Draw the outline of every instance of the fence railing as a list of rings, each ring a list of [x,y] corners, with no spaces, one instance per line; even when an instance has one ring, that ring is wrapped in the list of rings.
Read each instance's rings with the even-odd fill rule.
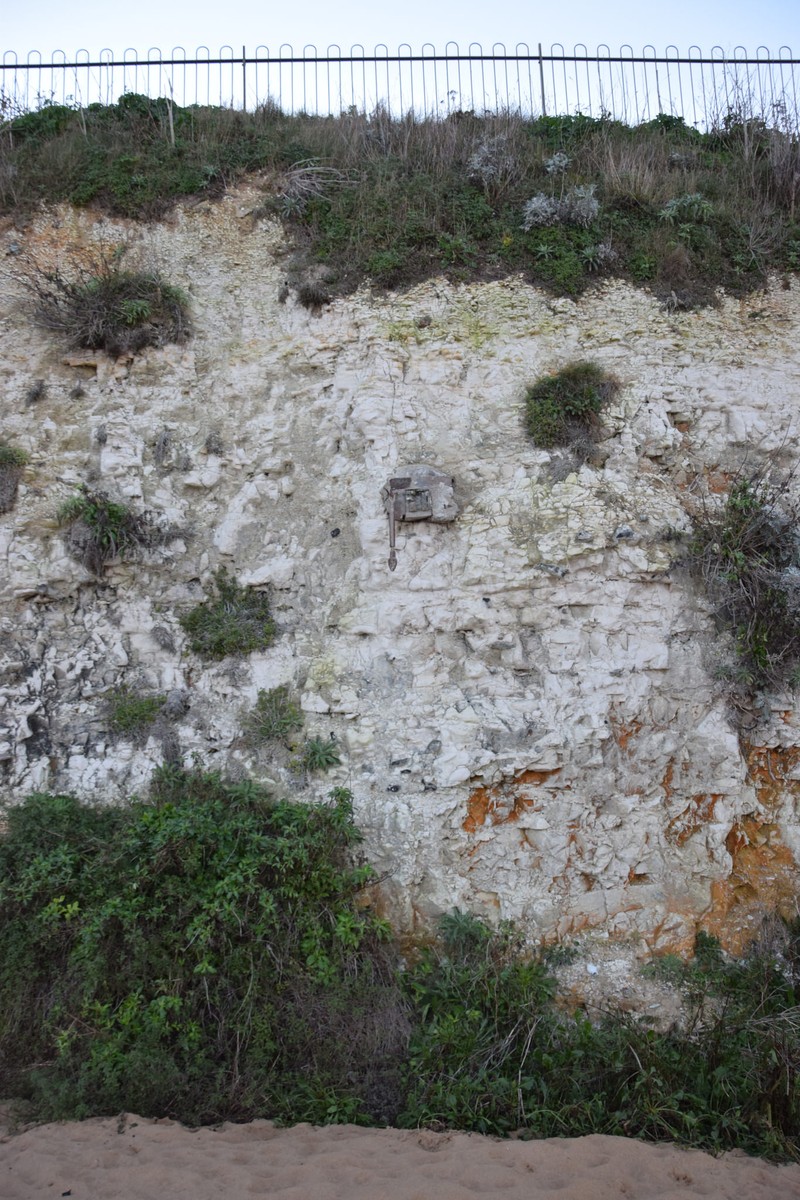
[[[272,101],[285,111],[335,115],[352,109],[369,112],[381,104],[393,115],[446,115],[457,110],[481,113],[507,111],[529,116],[583,113],[595,117],[605,114],[633,125],[665,112],[701,129],[715,126],[729,113],[761,117],[796,132],[800,124],[800,61],[786,45],[774,55],[762,45],[752,55],[740,46],[728,55],[718,46],[706,54],[694,45],[683,55],[672,45],[659,55],[651,45],[636,53],[628,44],[613,52],[603,44],[592,53],[582,44],[573,47],[518,44],[511,51],[498,42],[487,51],[476,42],[463,49],[449,41],[441,53],[428,43],[418,53],[402,43],[394,53],[382,44],[369,53],[359,44],[345,52],[334,44],[321,53],[315,46],[241,49],[224,46],[215,54],[201,46],[192,57],[180,46],[165,55],[155,47],[142,56],[130,48],[117,57],[108,49],[93,55],[82,49],[70,58],[60,50],[47,61],[36,51],[23,58],[6,51],[0,66],[0,116],[35,109],[48,102],[85,107],[94,102],[113,104],[125,91],[172,98],[178,105],[216,105],[247,109]]]

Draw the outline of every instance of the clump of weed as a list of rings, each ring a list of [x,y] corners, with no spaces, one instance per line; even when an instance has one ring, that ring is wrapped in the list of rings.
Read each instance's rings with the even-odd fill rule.
[[[212,593],[209,598],[179,618],[180,624],[189,637],[190,648],[202,657],[217,659],[234,654],[243,655],[268,648],[275,641],[276,627],[271,614],[269,598],[265,593],[242,587],[228,573],[225,567],[221,567],[213,576]]]
[[[258,745],[267,742],[289,742],[293,733],[303,726],[303,715],[287,684],[269,690],[259,689],[255,706],[247,716],[244,725],[246,738],[251,744]]]
[[[65,527],[67,546],[71,555],[97,575],[112,559],[129,557],[140,549],[149,548],[162,542],[171,534],[169,530],[159,530],[149,513],[137,514],[126,504],[113,500],[105,493],[83,485],[80,490],[62,504],[58,511],[57,518],[60,525]]]
[[[595,195],[596,184],[576,185],[561,196],[556,196],[538,193],[526,202],[523,208],[522,229],[527,232],[536,227],[559,225],[573,225],[586,228],[595,222],[599,213],[599,203]]]
[[[600,428],[599,415],[606,404],[615,396],[619,389],[619,382],[596,363],[581,361],[569,365],[558,372],[544,377],[527,389],[525,419],[527,431],[537,445],[545,449],[570,445],[580,449],[583,458],[587,458]]]
[[[311,279],[303,282],[297,287],[297,298],[299,303],[313,312],[319,312],[323,307],[331,302],[332,296],[327,287],[320,281]]]
[[[13,507],[16,500],[19,482],[24,468],[30,459],[26,451],[0,440],[0,514],[10,511]]]
[[[338,745],[332,735],[328,738],[314,737],[308,739],[304,742],[299,760],[300,768],[308,773],[319,772],[325,772],[340,764],[341,760]]]
[[[106,705],[109,723],[112,730],[123,737],[141,738],[147,733],[163,709],[167,699],[165,695],[148,693],[133,689],[129,686],[124,686],[115,690],[108,696]]]
[[[115,357],[135,353],[145,347],[186,342],[191,332],[188,310],[188,298],[182,290],[167,282],[155,271],[124,270],[117,261],[101,261],[89,267],[75,265],[71,270],[35,268],[20,280],[30,296],[32,316],[42,327],[56,332],[70,347],[104,351]]]
[[[733,636],[738,665],[737,677],[749,688],[779,688],[794,684],[800,660],[800,547],[797,530],[800,519],[800,505],[792,491],[791,480],[777,477],[767,468],[741,472],[733,478],[728,492],[719,506],[707,501],[695,517],[690,553],[691,567],[702,581],[711,600],[719,626]]]
[[[675,227],[691,223],[706,224],[714,217],[714,208],[712,203],[700,193],[691,193],[672,198],[664,206],[659,213],[660,219]]]
[[[38,403],[47,395],[47,385],[43,379],[39,379],[34,381],[27,390],[25,394],[25,405],[28,407]]]
[[[409,1026],[384,925],[356,902],[372,871],[357,861],[351,796],[338,789],[324,805],[275,800],[254,782],[228,783],[214,775],[172,765],[156,773],[149,800],[93,808],[68,797],[38,795],[9,810],[7,831],[0,839],[0,1074],[16,1095],[31,1097],[43,1118],[56,1119],[132,1111],[198,1123],[270,1117],[291,1121],[380,1121],[393,1117],[383,1096],[405,1050]]]

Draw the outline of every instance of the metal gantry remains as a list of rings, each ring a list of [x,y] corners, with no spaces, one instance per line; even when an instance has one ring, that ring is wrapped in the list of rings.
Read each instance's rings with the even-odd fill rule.
[[[440,469],[424,464],[416,464],[398,469],[398,473],[390,478],[382,490],[381,495],[389,523],[389,570],[394,571],[397,565],[396,536],[398,522],[430,521],[439,524],[449,523],[457,517],[459,510],[455,497],[455,479]]]

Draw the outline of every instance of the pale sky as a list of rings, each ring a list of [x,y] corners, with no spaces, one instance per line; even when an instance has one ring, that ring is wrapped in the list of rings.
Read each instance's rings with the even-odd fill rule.
[[[229,8],[218,0],[138,0],[117,5],[106,0],[40,0],[24,5],[5,0],[0,36],[0,52],[15,51],[22,59],[33,49],[47,56],[56,48],[70,56],[80,48],[93,54],[107,47],[116,54],[129,47],[145,53],[152,46],[166,52],[179,45],[189,52],[206,45],[214,54],[223,44],[253,52],[260,43],[274,52],[284,42],[299,50],[308,44],[322,50],[335,43],[345,51],[358,42],[369,52],[380,42],[392,52],[403,42],[418,52],[426,42],[443,51],[447,41],[457,41],[462,51],[475,40],[486,49],[503,42],[509,51],[517,43],[572,46],[583,42],[591,51],[602,42],[614,50],[627,43],[636,51],[649,44],[660,52],[671,44],[683,53],[693,44],[706,51],[717,45],[728,53],[739,45],[752,52],[762,45],[775,52],[786,44],[800,57],[800,3],[796,0],[678,0],[657,4],[631,0],[575,0],[570,4],[530,5],[517,0],[408,0],[388,6],[357,0],[345,6],[324,0],[269,5],[260,0],[241,0]]]

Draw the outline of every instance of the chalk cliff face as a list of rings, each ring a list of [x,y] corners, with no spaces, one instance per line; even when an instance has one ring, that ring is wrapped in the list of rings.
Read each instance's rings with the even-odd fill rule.
[[[743,457],[775,450],[788,463],[797,461],[800,387],[800,288],[795,284],[702,312],[668,314],[648,295],[611,283],[577,302],[552,299],[516,281],[455,287],[438,280],[400,296],[355,295],[315,315],[281,295],[283,241],[280,229],[251,215],[259,197],[244,188],[218,204],[183,208],[161,226],[139,227],[64,210],[0,235],[6,270],[0,298],[0,435],[30,453],[15,507],[0,518],[0,776],[6,799],[49,788],[109,802],[142,791],[165,752],[237,776],[248,772],[314,799],[336,784],[351,788],[367,855],[383,876],[380,900],[402,928],[414,929],[455,905],[519,921],[534,937],[553,938],[584,930],[643,937],[655,949],[682,949],[702,926],[736,949],[763,910],[786,904],[798,888],[800,728],[790,697],[767,697],[743,736],[732,726],[714,669],[718,643],[706,602],[678,562],[697,489],[720,490]],[[196,335],[186,346],[147,351],[128,362],[67,352],[26,317],[10,275],[25,257],[66,256],[121,244],[191,294]],[[580,467],[533,446],[521,426],[525,386],[579,357],[613,370],[623,387],[606,415],[600,465]],[[99,581],[68,555],[55,511],[84,481],[180,527],[183,535],[131,562],[112,562]],[[270,590],[280,636],[264,653],[208,665],[191,653],[178,622],[222,563],[243,583]],[[258,690],[284,683],[301,695],[308,735],[336,736],[343,764],[327,776],[298,777],[290,755],[250,749],[241,734]],[[379,493],[389,478],[406,463],[431,463],[455,477],[460,516],[451,524],[400,524],[397,570],[389,572],[387,522]],[[141,743],[110,735],[104,695],[121,685],[175,695],[173,719]],[[42,379],[45,394],[26,404],[32,382]]]

